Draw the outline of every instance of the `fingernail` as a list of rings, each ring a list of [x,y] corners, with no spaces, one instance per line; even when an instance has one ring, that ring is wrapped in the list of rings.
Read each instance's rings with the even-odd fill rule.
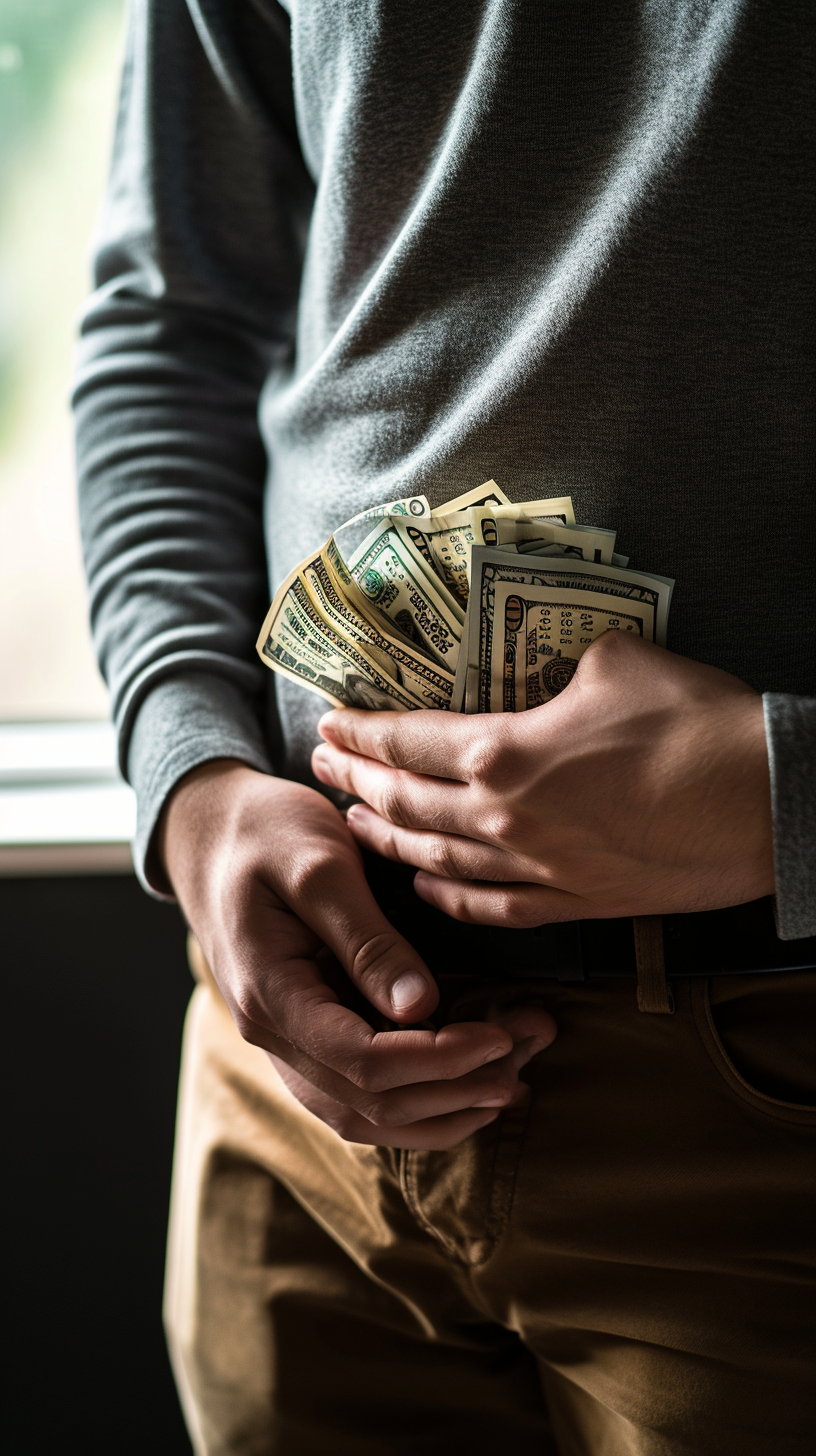
[[[504,1095],[481,1101],[473,1105],[476,1108],[482,1108],[503,1107],[508,1099]]]
[[[391,987],[390,996],[393,1008],[398,1014],[402,1014],[417,1003],[425,993],[427,989],[427,984],[424,978],[418,972],[408,972],[399,977]]]
[[[313,768],[317,777],[332,786],[336,786],[335,778],[327,760],[320,748],[316,748],[313,754]]]

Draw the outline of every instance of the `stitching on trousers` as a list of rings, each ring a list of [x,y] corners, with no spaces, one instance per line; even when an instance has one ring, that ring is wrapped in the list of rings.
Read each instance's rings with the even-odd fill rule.
[[[483,1233],[477,1236],[466,1235],[460,1239],[453,1238],[438,1228],[426,1215],[423,1208],[418,1183],[419,1161],[423,1154],[421,1150],[402,1150],[400,1165],[400,1186],[407,1204],[420,1226],[457,1262],[470,1269],[482,1267],[490,1259],[508,1223],[514,1199],[520,1156],[530,1110],[529,1103],[522,1113],[502,1113],[502,1126],[499,1132],[490,1169],[488,1207]]]
[[[816,1108],[808,1104],[787,1103],[760,1092],[742,1077],[731,1061],[718,1033],[710,1003],[710,978],[705,978],[700,982],[692,986],[692,1009],[695,1022],[706,1052],[716,1072],[742,1104],[752,1108],[765,1117],[800,1126],[812,1126],[816,1120]]]

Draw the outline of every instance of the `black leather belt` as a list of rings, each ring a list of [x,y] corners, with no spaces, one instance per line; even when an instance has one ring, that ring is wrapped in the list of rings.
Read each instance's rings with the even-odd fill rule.
[[[366,854],[366,873],[374,894],[391,922],[418,951],[434,974],[440,978],[553,979],[564,982],[581,982],[589,978],[637,976],[632,918],[592,920],[547,925],[526,931],[461,924],[422,902],[413,890],[413,870]],[[771,897],[723,910],[662,916],[666,976],[670,978],[816,969],[816,937],[784,943],[776,935]]]

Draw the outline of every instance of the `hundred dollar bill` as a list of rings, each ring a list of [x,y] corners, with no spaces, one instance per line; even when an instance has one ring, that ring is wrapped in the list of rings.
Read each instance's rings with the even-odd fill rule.
[[[397,499],[365,510],[360,512],[345,523],[345,527],[354,526],[359,523],[380,518],[391,515],[398,515],[416,517],[429,516],[432,512],[426,496],[421,495]]]
[[[459,510],[464,510],[471,507],[491,504],[509,506],[511,501],[492,479],[482,485],[471,490],[462,495],[442,504],[430,513],[434,515],[447,515]]]
[[[397,518],[392,517],[380,523],[346,562],[349,572],[369,603],[369,612],[373,608],[386,619],[384,626],[394,624],[404,636],[442,666],[455,672],[461,642],[464,617],[462,608],[445,586],[432,572],[408,534],[409,527]]]
[[[438,576],[462,610],[466,609],[469,593],[470,555],[473,544],[483,544],[485,538],[480,528],[482,518],[492,521],[491,508],[482,506],[433,516],[430,522],[420,521],[406,523],[406,534],[434,574]]]
[[[611,565],[616,535],[615,530],[574,526],[569,527],[553,521],[521,519],[514,520],[498,515],[495,520],[497,544],[510,550],[514,547],[522,554],[573,556],[579,560]]]
[[[543,520],[574,527],[575,523],[574,511],[571,496],[538,499],[496,507],[495,512],[496,518]]]
[[[299,568],[299,573],[322,617],[343,640],[358,643],[367,656],[387,676],[394,676],[399,686],[416,698],[418,706],[446,709],[451,705],[454,675],[438,666],[410,643],[381,628],[369,615],[365,599],[348,573],[334,540],[330,539],[323,549]]]
[[[597,637],[610,630],[629,631],[663,646],[673,583],[669,579],[600,564],[514,556],[495,549],[475,548],[472,557],[472,575],[467,640],[461,655],[454,696],[454,708],[463,703],[466,712],[518,712],[552,700],[570,681],[582,654]]]
[[[572,529],[562,523],[572,513],[572,504],[569,497],[529,503],[536,508],[552,508],[552,514],[541,514],[533,521],[527,514],[528,506],[496,506],[490,503],[444,512],[438,507],[430,521],[420,520],[406,524],[406,532],[431,569],[436,572],[460,605],[466,609],[469,597],[470,557],[473,545],[492,545],[527,539],[538,541],[545,535],[550,542],[563,540],[574,554],[584,557],[590,538],[583,539],[579,546],[574,536],[559,536],[558,532]],[[607,560],[610,547],[614,544],[615,532],[600,532],[591,544],[596,550],[601,544],[604,555],[586,558]]]
[[[256,645],[262,660],[281,674],[316,691],[335,707],[345,706],[409,710],[427,705],[400,682],[398,663],[389,663],[389,672],[360,648],[358,643],[345,639],[321,614],[297,567],[281,586],[268,612]]]

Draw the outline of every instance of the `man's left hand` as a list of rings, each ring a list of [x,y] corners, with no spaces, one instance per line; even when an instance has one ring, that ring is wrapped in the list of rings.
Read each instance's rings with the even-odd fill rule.
[[[334,711],[320,721],[323,743],[315,749],[312,766],[318,779],[362,799],[348,810],[348,825],[362,846],[418,868],[415,886],[421,897],[458,920],[517,927],[564,920],[705,910],[739,904],[774,892],[769,776],[761,698],[738,678],[621,633],[610,632],[587,649],[569,686],[552,702],[519,714],[466,716],[435,711],[397,712]]]

